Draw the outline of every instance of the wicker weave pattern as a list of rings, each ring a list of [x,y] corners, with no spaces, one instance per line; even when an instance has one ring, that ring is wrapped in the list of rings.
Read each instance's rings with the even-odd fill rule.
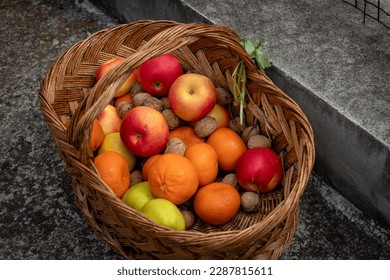
[[[239,37],[234,31],[224,26],[209,25],[201,23],[184,24],[171,21],[138,21],[98,32],[76,44],[61,56],[51,68],[42,82],[39,97],[43,114],[60,154],[67,166],[66,171],[72,178],[76,204],[96,233],[125,258],[149,259],[153,258],[166,259],[277,259],[289,245],[297,224],[299,201],[308,181],[314,162],[314,142],[312,129],[306,117],[295,102],[272,83],[265,75],[261,74],[237,41]],[[111,192],[101,179],[91,163],[92,154],[89,148],[89,134],[92,122],[112,99],[116,91],[132,71],[149,58],[169,52],[175,53],[185,69],[207,75],[218,86],[233,90],[231,74],[239,61],[243,60],[247,68],[249,97],[247,101],[246,118],[249,123],[261,125],[262,133],[272,136],[274,149],[282,158],[284,167],[283,187],[261,197],[262,208],[258,213],[250,214],[240,211],[232,221],[223,227],[214,227],[198,221],[192,230],[179,232],[157,225],[144,216],[127,206]],[[98,65],[115,56],[127,57],[125,62],[111,71],[95,84],[95,75]],[[70,123],[67,129],[64,124],[70,119]]]

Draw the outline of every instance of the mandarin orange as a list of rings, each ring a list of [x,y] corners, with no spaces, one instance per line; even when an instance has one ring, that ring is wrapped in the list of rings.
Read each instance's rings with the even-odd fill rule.
[[[238,211],[240,207],[240,196],[238,192],[235,188],[230,185],[220,182],[214,182],[199,189],[196,193],[194,197],[193,204],[195,213],[205,222],[214,225],[221,225],[225,224],[231,220],[235,215]]]
[[[166,199],[177,205],[183,203],[192,197],[198,189],[199,180],[198,176],[198,172],[195,165],[188,159],[180,155],[172,153],[168,153],[160,156],[151,166],[148,173],[148,179],[150,186],[151,192],[157,197]]]
[[[96,156],[94,160],[94,164],[99,174],[102,179],[111,189],[117,197],[121,198],[128,189],[130,185],[130,172],[128,164],[124,157],[120,154],[116,152],[112,151],[106,151]]]
[[[156,154],[146,159],[142,166],[142,177],[144,181],[148,181],[148,176],[149,170],[152,165],[162,154]]]
[[[190,126],[181,126],[171,131],[170,130],[168,140],[172,138],[178,138],[182,140],[186,146],[187,148],[192,145],[198,143],[204,143],[205,139],[200,137],[196,135],[194,128]]]
[[[240,136],[236,132],[229,128],[222,127],[213,132],[208,138],[207,143],[211,145],[214,148],[218,155],[218,164],[220,169],[224,171],[229,172],[234,170],[238,159],[247,149],[246,145]]]
[[[185,156],[187,158],[194,163],[197,169],[199,178],[199,186],[204,186],[212,182],[216,179],[218,172],[218,156],[214,148],[210,144],[204,143],[198,143],[192,145],[186,149]]]
[[[102,127],[100,123],[96,118],[93,122],[93,124],[90,137],[90,147],[92,151],[96,151],[100,146],[102,143],[104,139],[104,133]]]

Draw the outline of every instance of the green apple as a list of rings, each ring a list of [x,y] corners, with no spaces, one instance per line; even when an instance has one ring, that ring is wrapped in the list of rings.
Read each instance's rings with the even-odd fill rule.
[[[174,204],[168,200],[161,198],[156,198],[149,201],[142,207],[141,212],[148,217],[157,223],[164,226],[177,230],[185,230],[185,222],[184,218],[182,214],[175,204]]]
[[[135,209],[139,211],[141,210],[146,203],[155,198],[153,194],[151,193],[150,188],[149,182],[145,181],[142,182],[134,185],[129,188],[123,196],[122,199],[126,204]]]

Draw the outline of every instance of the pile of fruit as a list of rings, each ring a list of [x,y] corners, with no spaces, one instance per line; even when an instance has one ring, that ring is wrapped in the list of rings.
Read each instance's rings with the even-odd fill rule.
[[[90,139],[90,146],[94,154],[94,165],[102,179],[115,195],[130,207],[134,208],[159,224],[178,230],[190,229],[195,220],[199,219],[211,225],[222,225],[230,221],[241,208],[246,211],[257,211],[259,206],[259,194],[271,191],[280,184],[283,174],[281,161],[272,148],[270,138],[260,134],[258,127],[240,122],[240,118],[232,114],[236,101],[233,94],[227,89],[216,87],[211,79],[204,75],[185,71],[177,58],[172,54],[165,54],[146,61],[132,73],[116,93],[112,101],[93,122]],[[100,64],[96,74],[97,81],[109,71],[122,62],[125,58],[117,57]]]

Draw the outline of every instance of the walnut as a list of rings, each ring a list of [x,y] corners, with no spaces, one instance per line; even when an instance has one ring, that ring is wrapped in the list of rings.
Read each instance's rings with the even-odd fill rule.
[[[141,92],[133,96],[132,101],[134,106],[140,106],[144,105],[144,104],[147,99],[152,97],[149,93]]]
[[[130,172],[130,186],[132,186],[143,181],[142,176],[142,174],[140,170],[132,170],[134,171]]]
[[[239,184],[236,177],[235,173],[230,173],[226,175],[225,175],[221,181],[222,182],[228,184],[232,186],[236,189],[240,188],[239,187]]]
[[[163,102],[159,99],[155,97],[151,96],[145,100],[143,104],[145,106],[151,107],[161,112],[163,109],[164,111],[164,106]]]
[[[216,130],[217,126],[216,119],[210,116],[205,116],[205,117],[197,121],[196,122],[194,128],[195,132],[197,136],[202,138],[207,137]]]
[[[267,137],[263,135],[253,135],[249,137],[247,144],[248,149],[255,148],[263,147],[267,148],[271,148],[272,144],[271,145],[271,140]]]
[[[233,101],[233,96],[230,92],[223,88],[219,87],[216,88],[217,98],[217,103],[221,105],[227,105],[232,103]]]
[[[169,129],[172,130],[179,127],[182,123],[182,120],[170,109],[164,109],[162,112],[162,113],[166,120],[168,124]]]
[[[161,100],[163,102],[164,108],[169,109],[171,109],[170,103],[169,102],[168,97],[162,97]]]
[[[241,135],[245,128],[245,123],[241,124],[240,121],[240,117],[236,117],[232,119],[231,119],[228,124],[228,127],[235,131],[237,134]]]
[[[189,229],[195,222],[195,215],[192,211],[188,210],[180,210],[183,216],[185,223],[185,229]]]
[[[119,116],[122,118],[126,115],[127,112],[131,110],[134,106],[132,102],[131,101],[128,101],[124,102],[120,102],[117,107],[117,111]]]
[[[249,137],[255,135],[260,134],[260,132],[258,128],[254,126],[249,126],[247,127],[246,127],[242,133],[242,138],[245,143],[247,143],[249,139]]]
[[[134,86],[132,86],[130,91],[130,95],[133,97],[137,94],[143,91],[142,90],[140,83],[137,80],[137,82],[132,85]]]
[[[175,137],[168,140],[166,148],[164,153],[173,153],[178,154],[184,156],[186,150],[186,146],[182,140],[178,138]]]
[[[258,210],[260,203],[260,199],[257,193],[248,191],[246,192],[244,192],[241,196],[241,207],[242,207],[244,211],[246,211],[250,212]]]

